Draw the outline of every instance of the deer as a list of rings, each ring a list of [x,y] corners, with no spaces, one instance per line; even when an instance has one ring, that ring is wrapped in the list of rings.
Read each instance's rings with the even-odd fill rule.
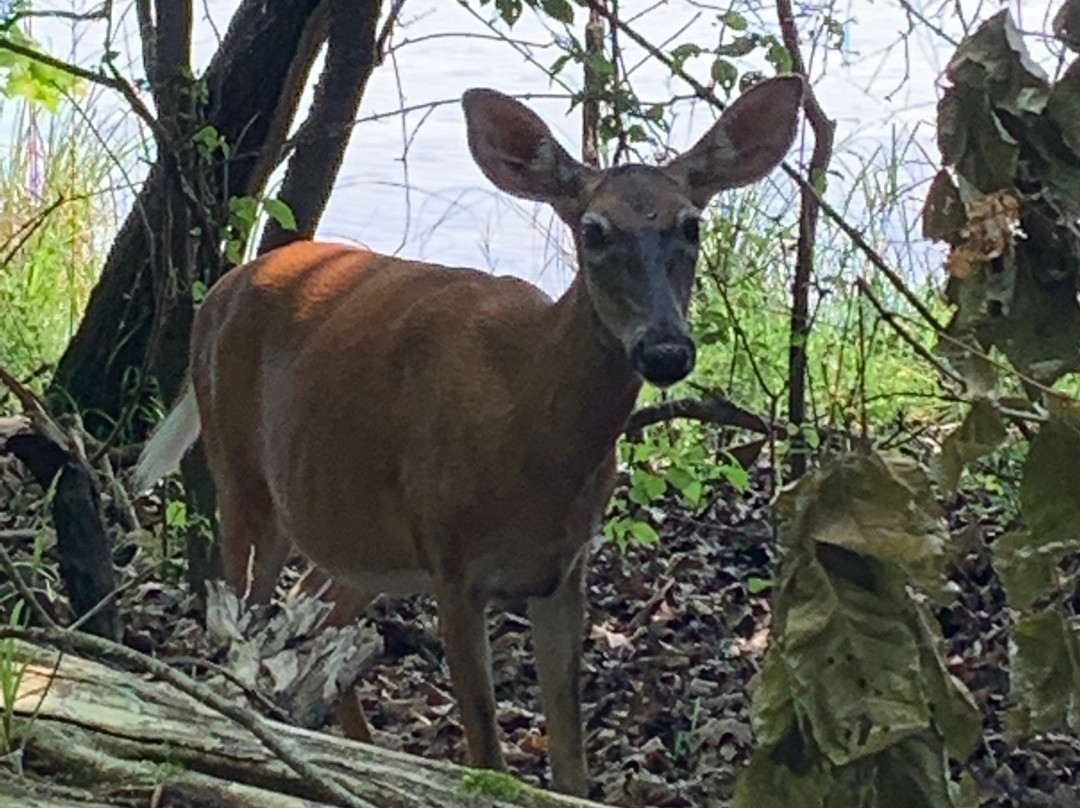
[[[187,379],[177,402],[142,450],[132,482],[141,493],[171,471],[200,436],[217,495],[225,578],[254,602],[267,602],[294,547],[341,585],[364,595],[432,592],[471,766],[506,770],[497,727],[486,613],[489,601],[528,603],[554,789],[582,796],[588,787],[579,686],[585,612],[584,576],[590,544],[615,486],[617,442],[644,382],[666,387],[688,376],[696,361],[687,316],[696,269],[704,208],[718,192],[758,181],[782,161],[793,141],[806,85],[799,76],[784,74],[742,92],[693,147],[665,165],[625,164],[598,170],[574,160],[531,109],[494,89],[469,89],[462,98],[470,153],[486,178],[509,195],[550,205],[574,237],[579,272],[557,301],[522,279],[383,255],[346,244],[298,240],[226,272],[208,291],[193,318]]]

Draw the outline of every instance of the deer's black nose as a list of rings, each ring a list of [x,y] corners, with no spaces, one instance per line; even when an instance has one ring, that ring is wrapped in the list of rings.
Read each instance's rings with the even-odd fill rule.
[[[631,362],[635,370],[651,383],[661,386],[667,386],[685,378],[694,367],[696,353],[693,341],[688,337],[655,342],[638,341],[631,353]]]

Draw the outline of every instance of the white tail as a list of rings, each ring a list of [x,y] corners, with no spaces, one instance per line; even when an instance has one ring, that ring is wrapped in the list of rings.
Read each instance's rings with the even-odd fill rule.
[[[196,416],[189,391],[144,452],[136,479],[145,486],[177,461],[199,431],[218,493],[226,577],[242,591],[253,549],[252,598],[268,599],[292,545],[297,547],[339,582],[364,593],[431,587],[436,597],[447,656],[473,765],[502,769],[484,609],[490,599],[528,599],[555,787],[580,794],[588,788],[577,687],[584,616],[583,579],[587,545],[611,493],[615,469],[614,446],[644,380],[667,385],[688,375],[695,360],[685,319],[697,263],[700,211],[719,190],[758,180],[782,159],[793,138],[804,90],[802,79],[790,75],[762,83],[743,94],[692,149],[665,167],[633,165],[594,171],[568,156],[538,117],[518,102],[491,90],[470,90],[463,98],[471,153],[486,176],[505,192],[550,204],[574,233],[580,272],[558,302],[521,280],[383,256],[341,245],[297,242],[229,272],[208,293],[194,320],[189,368],[200,411]]]
[[[133,477],[132,488],[137,493],[142,493],[165,475],[176,469],[185,454],[199,438],[201,427],[195,391],[190,381],[185,384],[180,397],[168,415],[157,428],[141,452]]]

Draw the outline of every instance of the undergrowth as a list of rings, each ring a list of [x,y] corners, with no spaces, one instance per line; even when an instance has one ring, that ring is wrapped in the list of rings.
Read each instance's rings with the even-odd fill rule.
[[[6,139],[0,143],[0,312],[0,365],[39,392],[78,324],[117,224],[112,181],[117,165],[116,150],[103,147],[103,135],[85,110],[90,101],[66,100],[53,113],[22,98],[0,99],[0,120],[5,122]]]

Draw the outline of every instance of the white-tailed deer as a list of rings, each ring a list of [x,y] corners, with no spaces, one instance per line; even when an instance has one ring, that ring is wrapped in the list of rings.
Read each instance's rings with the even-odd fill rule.
[[[614,447],[643,381],[668,385],[688,375],[696,358],[685,320],[698,254],[700,211],[719,190],[759,180],[782,159],[793,139],[804,89],[801,78],[784,75],[746,91],[691,150],[664,167],[629,165],[595,171],[573,160],[534,113],[509,97],[488,89],[468,90],[463,99],[470,151],[487,178],[509,194],[550,204],[574,234],[580,270],[568,291],[556,302],[523,280],[393,258],[338,244],[299,242],[275,250],[226,274],[208,293],[194,320],[190,356],[190,386],[142,453],[134,483],[142,491],[174,467],[200,434],[218,493],[227,580],[243,591],[252,554],[252,598],[268,600],[292,544],[342,583],[367,593],[434,591],[449,665],[473,765],[496,769],[505,767],[496,726],[485,611],[489,599],[528,598],[555,787],[578,794],[587,789],[578,684],[584,614],[583,577],[587,546],[610,495],[615,471]]]

